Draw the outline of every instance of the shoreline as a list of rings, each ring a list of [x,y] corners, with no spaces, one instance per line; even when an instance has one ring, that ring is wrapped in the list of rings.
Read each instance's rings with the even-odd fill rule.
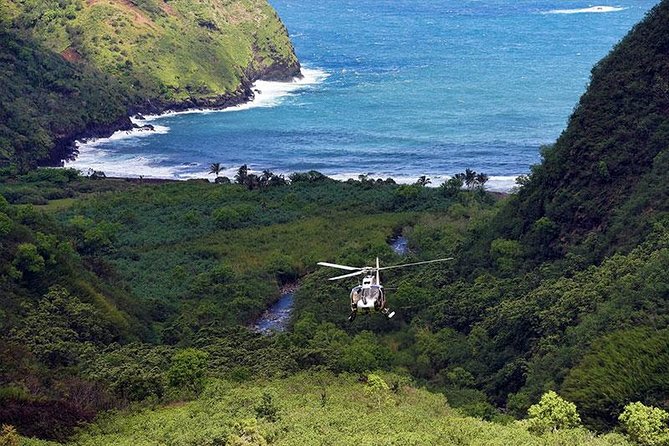
[[[77,142],[85,142],[110,137],[120,131],[130,132],[142,128],[133,121],[134,117],[143,115],[157,117],[173,113],[196,111],[220,111],[252,102],[256,96],[254,85],[257,81],[290,82],[304,77],[301,65],[298,61],[294,66],[270,67],[243,80],[235,90],[214,96],[200,98],[192,97],[179,101],[167,101],[157,98],[147,98],[142,103],[129,105],[125,115],[110,123],[95,123],[87,125],[84,129],[63,136],[58,139],[46,158],[38,165],[44,167],[64,167],[66,163],[76,160],[79,154]]]
[[[178,183],[186,183],[207,184],[216,185],[215,182],[203,177],[199,178],[181,179],[155,178],[121,177],[123,176],[106,176],[104,180],[122,181],[135,184],[151,184],[156,185]],[[501,199],[512,194],[511,189],[507,190],[503,190],[487,189],[486,187],[485,192],[496,197]],[[281,293],[290,292],[300,287],[298,282],[293,284],[287,284],[279,288]],[[345,183],[349,180],[341,180],[326,176],[329,180],[338,182],[339,183]],[[425,186],[428,187],[435,188],[440,186],[437,184]],[[405,185],[411,183],[404,183],[396,182],[397,185]],[[465,191],[464,187],[462,190]],[[233,184],[237,183],[229,183]]]

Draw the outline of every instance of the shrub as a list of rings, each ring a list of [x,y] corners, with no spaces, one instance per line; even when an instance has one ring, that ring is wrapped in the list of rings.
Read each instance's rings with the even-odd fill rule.
[[[543,395],[539,403],[531,406],[528,411],[528,429],[536,433],[544,433],[561,429],[565,429],[578,427],[581,421],[574,404],[563,399],[553,391],[549,391]]]
[[[177,388],[182,388],[193,392],[198,393],[203,389],[208,363],[208,359],[209,355],[203,351],[195,349],[186,349],[178,352],[173,355],[171,365],[167,375],[170,386]]]
[[[392,397],[390,393],[390,389],[387,383],[383,379],[383,378],[376,374],[369,374],[367,377],[367,384],[365,388],[365,393],[372,403],[373,407],[380,408],[392,401]]]
[[[239,226],[241,221],[241,217],[239,213],[233,209],[227,207],[216,209],[213,213],[213,217],[216,224],[219,228],[224,229],[231,229],[235,228]]]
[[[267,441],[263,436],[258,427],[257,419],[245,419],[235,423],[234,428],[235,433],[229,435],[225,444],[229,446],[267,446]]]
[[[23,272],[36,273],[43,272],[45,265],[45,260],[38,252],[37,247],[31,243],[22,243],[18,245],[13,264],[17,268]]]
[[[279,418],[278,413],[278,408],[275,403],[272,394],[264,390],[259,403],[254,409],[258,417],[266,419],[267,421],[274,422],[278,421]]]
[[[0,195],[0,211],[5,212],[7,212],[8,211],[10,207],[9,203],[5,197],[1,194]]]
[[[619,416],[619,420],[623,429],[632,440],[643,446],[664,446],[669,445],[669,430],[666,423],[669,419],[669,413],[659,408],[651,407],[647,406],[640,402],[635,402],[625,406],[623,413]]]
[[[19,446],[20,440],[18,434],[13,426],[3,424],[0,430],[0,446]]]
[[[13,222],[10,217],[8,217],[5,213],[1,212],[0,213],[0,237],[2,237],[6,235],[10,232],[11,232],[13,226]]]

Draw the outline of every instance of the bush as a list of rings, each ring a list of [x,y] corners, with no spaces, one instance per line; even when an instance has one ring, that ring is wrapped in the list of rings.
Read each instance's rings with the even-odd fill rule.
[[[378,409],[392,401],[392,396],[390,393],[390,389],[387,383],[383,379],[383,378],[376,374],[369,374],[367,377],[367,384],[365,388],[365,393],[372,403],[372,406]]]
[[[0,446],[19,446],[20,440],[18,434],[13,426],[3,424],[0,430]]]
[[[8,234],[12,230],[13,226],[13,222],[10,217],[8,217],[5,213],[1,212],[0,213],[0,237],[3,237]]]
[[[256,419],[246,419],[235,423],[234,428],[235,433],[228,436],[227,440],[225,444],[229,446],[267,446],[267,441],[261,433]]]
[[[192,392],[198,393],[203,389],[208,363],[208,359],[209,355],[203,351],[195,349],[186,349],[175,353],[172,357],[172,362],[167,375],[170,386],[177,388],[182,388]]]
[[[640,402],[636,402],[626,405],[623,412],[619,417],[619,420],[623,429],[632,440],[643,446],[664,446],[669,445],[669,430],[666,423],[669,419],[669,413],[661,409],[647,406]]]
[[[34,273],[39,273],[43,271],[45,266],[45,260],[38,252],[37,247],[31,243],[22,243],[18,245],[13,264],[16,268],[23,272]]]
[[[272,394],[264,390],[259,403],[254,409],[256,414],[259,418],[265,418],[267,421],[274,422],[278,421],[279,418],[278,413],[278,408],[275,403]]]
[[[578,427],[581,421],[574,404],[563,399],[553,391],[549,391],[543,395],[539,403],[531,406],[528,411],[528,429],[533,432],[542,434],[551,431],[556,431],[560,429],[566,429]]]
[[[216,209],[213,213],[213,217],[216,224],[219,228],[224,229],[231,229],[239,227],[241,221],[241,217],[239,213],[233,209],[228,207]]]
[[[7,212],[8,211],[10,207],[9,203],[5,197],[1,194],[0,195],[0,211],[5,212]]]

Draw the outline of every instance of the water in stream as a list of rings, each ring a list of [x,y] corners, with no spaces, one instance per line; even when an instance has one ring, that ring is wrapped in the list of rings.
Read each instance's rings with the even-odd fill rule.
[[[295,291],[291,290],[282,294],[278,301],[271,306],[256,322],[253,327],[255,332],[267,334],[275,332],[281,332],[286,330],[291,317],[293,308]]]
[[[404,256],[409,253],[408,241],[405,237],[401,235],[393,239],[392,239],[390,244],[392,249],[397,255]]]

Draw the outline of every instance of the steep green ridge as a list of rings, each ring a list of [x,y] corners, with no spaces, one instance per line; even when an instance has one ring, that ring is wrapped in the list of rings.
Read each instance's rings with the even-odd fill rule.
[[[127,97],[116,80],[91,67],[72,64],[35,42],[21,37],[11,31],[5,30],[0,25],[0,165],[11,163],[21,170],[25,170],[47,157],[60,137],[79,133],[87,128],[92,133],[112,131],[119,128],[130,128],[130,123],[127,119]]]
[[[242,84],[259,78],[272,79],[286,79],[299,74],[299,66],[285,28],[274,11],[265,0],[248,0],[229,2],[218,0],[189,1],[135,0],[90,1],[76,0],[2,0],[10,3],[12,26],[27,32],[37,40],[69,60],[86,62],[119,79],[129,95],[138,101],[159,100],[168,103],[190,100],[197,103],[218,104],[224,94],[242,94]]]
[[[669,194],[667,171],[669,156],[669,100],[664,79],[669,71],[669,2],[663,0],[593,70],[591,83],[556,145],[544,149],[544,159],[490,222],[471,226],[471,232],[458,249],[458,273],[444,271],[425,280],[413,282],[415,292],[429,284],[438,290],[427,308],[418,307],[417,317],[426,323],[433,343],[421,368],[417,363],[414,370],[447,392],[452,385],[442,374],[461,368],[472,375],[466,387],[484,392],[492,402],[520,415],[549,388],[561,391],[577,404],[587,424],[602,431],[614,425],[625,404],[635,400],[667,408],[666,365],[669,361],[666,349],[666,330],[669,326],[667,263]],[[448,340],[457,340],[458,348],[435,347]]]
[[[530,262],[563,255],[567,251],[595,260],[616,250],[629,250],[647,234],[654,222],[666,215],[669,203],[669,186],[665,176],[669,165],[669,60],[669,2],[662,1],[602,60],[593,68],[591,81],[569,121],[568,126],[554,145],[543,150],[543,163],[533,168],[526,185],[498,219],[499,232],[506,238],[520,239],[532,243],[537,240],[537,232],[543,231],[541,246],[531,251],[531,255],[537,254]]]
[[[109,134],[117,128],[131,128],[127,113],[149,112],[196,107],[226,107],[252,98],[251,83],[257,79],[286,80],[300,74],[300,68],[284,25],[265,0],[222,1],[102,0],[0,0],[0,70],[0,80],[2,124],[0,128],[0,161],[24,170],[52,153],[52,163],[68,155],[67,146],[77,137]]]

